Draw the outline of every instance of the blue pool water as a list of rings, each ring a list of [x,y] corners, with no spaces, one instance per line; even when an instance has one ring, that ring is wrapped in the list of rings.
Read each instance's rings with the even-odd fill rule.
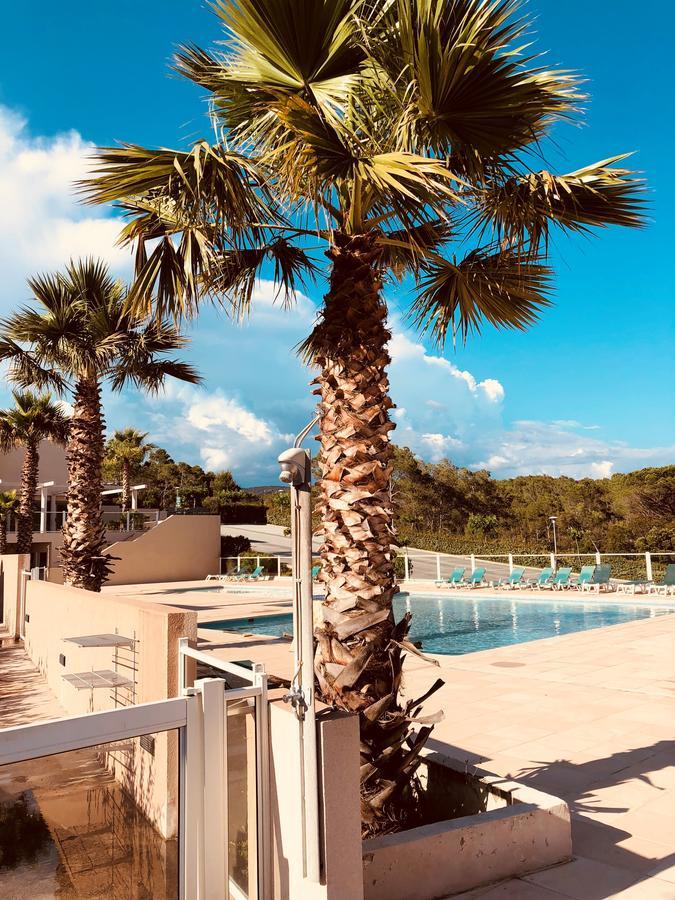
[[[413,640],[421,642],[424,651],[440,654],[458,655],[662,615],[674,611],[666,607],[585,600],[550,601],[526,600],[513,595],[496,597],[472,593],[459,596],[424,596],[398,595],[394,604],[397,619],[409,610],[413,613],[411,635]],[[244,633],[279,636],[292,632],[292,615],[286,614],[208,623],[199,627],[233,630]]]

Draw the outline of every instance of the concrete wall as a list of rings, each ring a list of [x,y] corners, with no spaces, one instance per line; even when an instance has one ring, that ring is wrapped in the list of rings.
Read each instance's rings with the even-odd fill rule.
[[[41,441],[39,448],[40,461],[38,482],[54,481],[56,486],[49,491],[55,491],[59,486],[63,487],[67,482],[67,467],[65,449],[60,446],[49,441]],[[4,454],[0,454],[0,476],[3,490],[10,490],[19,486],[24,457],[24,451],[22,447]]]
[[[326,710],[319,715],[317,727],[320,750],[320,783],[323,872],[321,884],[314,884],[303,879],[302,791],[300,762],[299,725],[294,713],[286,703],[271,703],[270,710],[272,840],[274,864],[274,899],[279,900],[359,900],[363,897],[363,880],[359,793],[359,738],[357,717]]]
[[[28,581],[26,589],[26,651],[45,677],[50,687],[67,713],[73,715],[159,700],[178,695],[178,637],[197,638],[196,614],[112,594],[100,594],[42,581]],[[154,756],[141,747],[138,739],[131,741],[124,749],[108,755],[108,763],[143,811],[164,837],[175,837],[177,827],[178,755],[177,734],[156,735]],[[132,681],[131,686],[114,689],[78,690],[63,679],[63,675],[93,670],[113,669]],[[133,649],[79,648],[63,638],[116,632],[134,640]]]
[[[114,563],[114,570],[107,583],[108,585],[197,580],[219,572],[220,544],[220,521],[218,516],[171,516],[134,540],[120,541],[111,545],[105,552],[120,559]]]
[[[0,557],[0,588],[3,593],[2,610],[3,608],[2,625],[7,637],[18,638],[21,633],[21,613],[22,583],[24,579],[22,572],[29,568],[29,556],[25,554],[5,554]]]

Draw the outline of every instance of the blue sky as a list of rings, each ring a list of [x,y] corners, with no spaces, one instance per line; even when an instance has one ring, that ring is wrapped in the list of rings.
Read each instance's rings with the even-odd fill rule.
[[[394,330],[392,392],[398,405],[396,438],[431,460],[446,455],[464,465],[487,466],[497,475],[537,472],[595,475],[675,462],[673,338],[675,334],[672,239],[675,192],[670,167],[674,134],[671,77],[675,12],[667,0],[615,0],[610,9],[580,1],[529,0],[537,18],[538,48],[549,50],[549,61],[582,71],[591,97],[583,127],[559,127],[546,155],[552,169],[566,172],[622,151],[635,150],[634,165],[648,177],[651,223],[643,232],[607,230],[594,239],[557,237],[551,255],[557,274],[556,305],[526,334],[488,330],[455,351],[425,347],[404,322],[407,296],[401,287],[388,292]],[[83,173],[90,144],[125,140],[153,145],[181,146],[208,133],[204,102],[196,88],[168,74],[167,61],[180,40],[209,44],[218,37],[216,20],[202,2],[166,0],[161,6],[141,3],[73,0],[59,6],[36,0],[28,17],[17,4],[4,11],[0,50],[0,239],[4,276],[0,289],[0,314],[26,298],[24,278],[35,270],[57,267],[72,254],[95,252],[105,255],[122,275],[128,271],[128,257],[110,249],[118,227],[108,211],[83,208],[73,200],[70,184]],[[200,391],[172,386],[165,397],[155,402],[129,394],[107,400],[110,426],[134,424],[147,430],[177,457],[217,467],[231,466],[244,484],[272,480],[276,452],[312,411],[308,374],[292,356],[292,348],[308,330],[322,290],[318,286],[288,315],[272,306],[270,285],[262,283],[252,323],[242,328],[207,310],[194,329],[192,353],[207,380]]]

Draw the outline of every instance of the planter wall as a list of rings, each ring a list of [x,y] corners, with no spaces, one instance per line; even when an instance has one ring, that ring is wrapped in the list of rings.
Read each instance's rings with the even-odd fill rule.
[[[426,781],[434,818],[441,816],[445,806],[447,818],[400,833],[369,839],[363,842],[364,897],[368,900],[429,900],[464,891],[508,877],[520,875],[571,859],[570,811],[563,800],[476,769],[467,772],[465,763],[437,753],[427,752],[421,779]]]

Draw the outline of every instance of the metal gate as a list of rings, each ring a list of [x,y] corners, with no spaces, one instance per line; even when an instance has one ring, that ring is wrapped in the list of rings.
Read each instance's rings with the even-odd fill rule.
[[[10,728],[0,730],[0,766],[38,760],[73,751],[101,748],[115,760],[133,738],[147,751],[155,753],[154,735],[178,732],[177,776],[178,784],[178,864],[177,895],[184,900],[213,900],[223,898],[262,900],[270,896],[270,837],[267,832],[269,784],[267,685],[264,668],[225,663],[189,647],[186,639],[181,641],[179,651],[181,697]],[[192,687],[185,687],[185,667],[189,658],[222,672],[225,677],[197,679]],[[230,831],[244,815],[246,834],[239,825],[236,835]],[[39,778],[42,768],[37,764],[29,770]],[[3,895],[3,877],[0,873],[0,895]]]

